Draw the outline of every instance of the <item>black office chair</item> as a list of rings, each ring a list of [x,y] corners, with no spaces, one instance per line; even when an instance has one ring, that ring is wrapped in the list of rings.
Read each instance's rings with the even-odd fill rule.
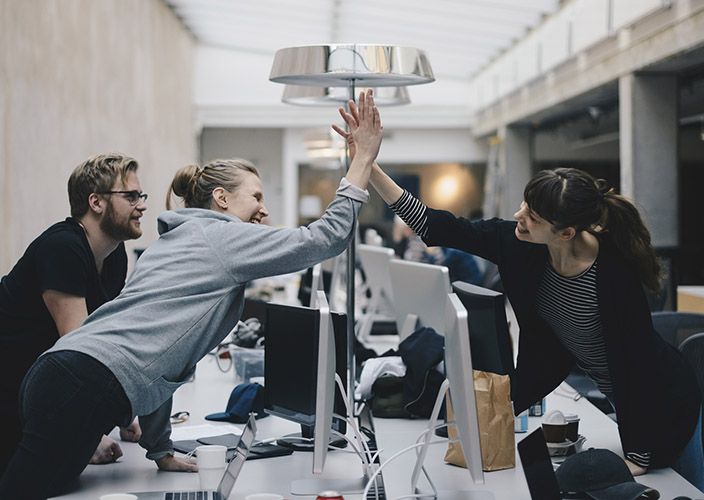
[[[677,348],[689,337],[694,334],[704,331],[704,314],[679,312],[653,312],[652,319],[655,329],[665,341]]]
[[[694,370],[699,386],[701,394],[704,394],[704,332],[690,335],[679,347],[679,348],[683,356],[690,364]],[[704,447],[704,434],[702,437],[702,444]],[[702,409],[704,412],[704,404]]]

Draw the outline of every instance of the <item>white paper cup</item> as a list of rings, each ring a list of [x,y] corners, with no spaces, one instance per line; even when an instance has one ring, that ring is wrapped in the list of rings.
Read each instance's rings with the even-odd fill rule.
[[[201,445],[196,450],[196,456],[199,472],[200,488],[204,490],[216,490],[222,478],[226,464],[225,460],[227,447],[219,445]]]
[[[112,494],[108,494],[100,496],[98,500],[137,500],[138,498],[137,496],[132,494],[126,493],[114,493]]]
[[[282,495],[271,493],[256,493],[245,496],[245,500],[283,500],[284,497]]]
[[[204,468],[199,470],[200,489],[205,490],[212,491],[217,489],[223,476],[224,471],[224,467],[222,468]]]
[[[219,468],[223,469],[225,465],[227,447],[220,445],[202,445],[196,448],[196,455],[198,468]]]

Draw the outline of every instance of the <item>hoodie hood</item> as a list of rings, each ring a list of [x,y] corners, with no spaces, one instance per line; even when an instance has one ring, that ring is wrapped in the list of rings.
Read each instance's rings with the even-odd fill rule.
[[[166,211],[159,215],[157,220],[158,224],[158,233],[162,235],[190,221],[197,219],[206,219],[236,222],[243,222],[238,217],[221,213],[210,209],[190,208],[186,208],[173,211]]]

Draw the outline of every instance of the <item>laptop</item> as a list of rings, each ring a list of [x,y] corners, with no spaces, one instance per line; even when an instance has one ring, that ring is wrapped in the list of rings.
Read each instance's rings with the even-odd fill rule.
[[[521,462],[532,500],[561,500],[562,498],[557,480],[549,454],[546,442],[541,428],[538,428],[519,442],[517,446]]]
[[[173,491],[137,492],[132,494],[136,495],[138,499],[143,500],[227,500],[233,488],[237,478],[245,461],[254,441],[256,430],[256,424],[253,414],[250,415],[249,419],[244,429],[234,450],[234,456],[229,462],[225,470],[218,487],[215,491],[204,490],[184,491],[183,490]]]

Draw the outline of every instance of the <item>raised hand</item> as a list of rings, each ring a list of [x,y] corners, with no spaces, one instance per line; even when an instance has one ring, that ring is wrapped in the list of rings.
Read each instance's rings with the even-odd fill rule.
[[[374,102],[372,90],[360,93],[358,106],[353,101],[349,102],[349,113],[341,107],[338,111],[348,126],[349,132],[334,124],[332,126],[334,130],[346,140],[351,158],[355,157],[359,150],[366,156],[366,160],[376,158],[379,150],[383,133],[379,111]]]

